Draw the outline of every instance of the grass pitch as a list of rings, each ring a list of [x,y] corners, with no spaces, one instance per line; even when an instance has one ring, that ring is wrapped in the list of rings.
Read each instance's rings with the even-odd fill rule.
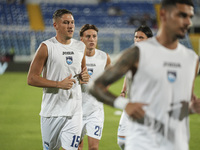
[[[39,114],[41,105],[42,95],[42,88],[32,87],[27,85],[27,73],[5,73],[4,75],[0,75],[0,150],[8,150],[12,149],[19,150],[27,150],[25,149],[34,150],[42,150],[42,145],[40,127],[40,119]],[[99,150],[119,150],[117,143],[117,130],[120,117],[113,114],[117,109],[104,105],[105,113],[105,120],[103,134],[102,139],[100,142]],[[190,129],[191,133],[190,148],[192,150],[199,150],[200,146],[200,115],[191,115],[190,120]],[[123,81],[121,80],[111,86],[111,91],[117,95],[120,93]],[[200,75],[195,82],[195,92],[200,98]],[[84,146],[84,150],[86,150],[87,144],[87,140],[85,137]]]

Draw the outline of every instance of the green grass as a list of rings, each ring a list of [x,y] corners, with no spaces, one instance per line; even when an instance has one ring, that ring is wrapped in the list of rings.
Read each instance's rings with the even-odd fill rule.
[[[27,150],[25,149],[33,150],[42,150],[42,145],[40,127],[40,119],[39,114],[41,105],[42,93],[42,88],[39,88],[28,86],[26,82],[27,74],[25,73],[5,73],[4,75],[0,75],[0,150],[9,150],[13,149],[18,150]],[[103,136],[100,142],[100,150],[119,150],[117,143],[117,130],[120,117],[113,114],[117,109],[110,107],[105,105],[105,121],[104,125]],[[190,118],[190,128],[191,133],[190,148],[192,150],[199,150],[200,146],[200,115],[192,115]],[[119,94],[122,84],[122,80],[121,80],[110,87],[111,91],[116,94]],[[195,82],[195,92],[200,98],[200,75]],[[85,138],[84,146],[84,150],[86,150],[87,144],[87,139]]]

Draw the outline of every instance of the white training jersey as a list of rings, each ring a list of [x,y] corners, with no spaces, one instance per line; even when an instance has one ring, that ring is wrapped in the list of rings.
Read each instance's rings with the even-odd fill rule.
[[[123,110],[120,120],[119,124],[118,131],[117,135],[120,136],[126,136],[126,132],[128,132],[128,125],[130,121],[130,119],[125,110]],[[133,76],[131,71],[128,71],[126,74],[125,78],[126,82],[126,88],[127,98],[130,98],[130,90],[133,80]]]
[[[107,54],[101,50],[95,49],[95,54],[93,56],[89,57],[90,56],[85,56],[86,58],[86,64],[88,72],[91,78],[90,79],[89,84],[95,80],[98,76],[102,74],[106,66],[107,62]],[[100,102],[94,97],[88,93],[88,84],[84,84],[82,85],[82,89],[83,105],[82,103],[83,109],[83,116],[87,116],[89,115],[98,109],[103,109],[103,103]]]
[[[84,55],[85,47],[84,43],[80,41],[74,40],[76,39],[71,39],[71,43],[67,45],[62,44],[57,41],[55,37],[52,38],[43,42],[47,47],[48,51],[48,58],[43,70],[43,77],[49,80],[57,81],[61,81],[72,74],[72,79],[75,74],[79,74],[81,71],[82,60]],[[67,90],[65,90],[57,88],[43,88],[43,98],[42,102],[40,115],[44,117],[61,116],[71,116],[78,113],[82,113],[82,109],[81,106],[82,102],[81,87],[77,79],[75,77],[76,81],[76,82],[71,89]]]
[[[198,56],[191,50],[179,43],[176,49],[172,50],[168,49],[160,44],[154,36],[154,38],[135,44],[139,47],[140,55],[139,64],[138,69],[134,77],[134,82],[131,87],[130,92],[131,102],[138,102],[148,104],[144,108],[145,112],[145,116],[144,120],[138,121],[132,121],[131,126],[131,132],[128,132],[128,137],[127,150],[131,149],[128,144],[132,145],[132,149],[143,150],[188,150],[189,134],[189,120],[188,116],[189,114],[188,109],[191,98],[193,83],[195,76],[195,72]]]

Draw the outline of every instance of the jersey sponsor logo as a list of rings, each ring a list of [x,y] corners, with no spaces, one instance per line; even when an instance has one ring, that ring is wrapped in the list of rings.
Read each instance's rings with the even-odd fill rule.
[[[70,65],[73,63],[73,57],[71,56],[67,56],[66,59],[67,64]]]
[[[72,50],[71,52],[67,52],[63,51],[63,55],[74,55],[74,52]]]
[[[44,141],[44,146],[46,150],[49,150],[49,143]]]
[[[181,67],[181,64],[179,63],[168,62],[164,62],[163,66],[165,67],[166,66],[170,67],[179,68]]]
[[[88,68],[87,71],[88,69],[88,74],[91,76],[93,73],[93,68]]]
[[[91,67],[95,67],[97,65],[95,64],[86,64],[86,66]]]
[[[168,81],[172,83],[176,81],[177,75],[176,77],[176,72],[174,71],[168,71],[167,73]]]

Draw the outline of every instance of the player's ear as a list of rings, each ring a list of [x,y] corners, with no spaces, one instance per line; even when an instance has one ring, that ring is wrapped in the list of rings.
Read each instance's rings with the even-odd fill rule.
[[[55,20],[53,23],[54,28],[57,30],[57,24]]]
[[[83,37],[80,37],[80,39],[83,43]]]
[[[160,9],[160,14],[159,12],[160,16],[160,20],[164,21],[165,19],[166,21],[166,13],[167,13],[165,9]]]

